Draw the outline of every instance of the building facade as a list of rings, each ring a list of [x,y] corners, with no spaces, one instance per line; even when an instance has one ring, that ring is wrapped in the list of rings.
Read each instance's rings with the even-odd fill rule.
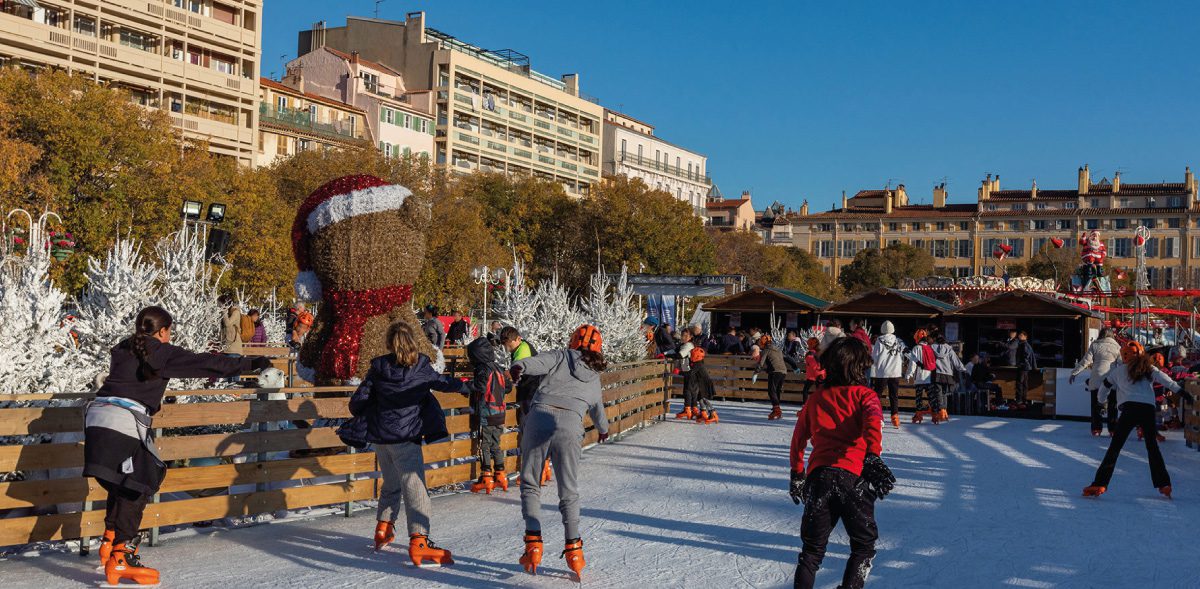
[[[1119,174],[1093,182],[1087,165],[1078,169],[1078,185],[1072,189],[1041,190],[1035,183],[1028,189],[1001,189],[999,176],[988,175],[978,188],[976,202],[967,204],[949,203],[944,185],[934,187],[931,204],[911,204],[903,184],[893,189],[861,191],[849,198],[843,195],[842,206],[830,211],[799,215],[793,218],[794,245],[813,252],[835,280],[841,267],[852,261],[857,251],[904,242],[929,252],[935,259],[935,273],[945,276],[1000,275],[1004,266],[993,255],[1002,243],[1011,249],[1005,262],[1024,263],[1055,238],[1065,240],[1067,248],[1076,246],[1081,237],[1096,229],[1109,250],[1106,266],[1132,269],[1135,264],[1134,229],[1143,225],[1149,230],[1146,254],[1148,277],[1154,289],[1200,285],[1200,265],[1193,261],[1200,256],[1200,203],[1197,199],[1197,181],[1189,167],[1181,183],[1123,184]],[[1065,277],[1074,267],[1060,269]]]
[[[603,108],[580,91],[578,74],[569,74],[557,79],[531,69],[528,57],[513,50],[486,50],[425,26],[424,12],[409,13],[403,22],[349,16],[344,27],[327,28],[323,24],[299,34],[297,54],[303,56],[324,47],[359,55],[397,71],[409,91],[431,91],[436,124],[435,162],[457,171],[470,172],[477,170],[534,176],[559,182],[570,195],[586,196],[600,178]]]
[[[357,107],[365,112],[368,125],[368,137],[388,158],[411,154],[433,156],[435,127],[429,91],[410,91],[406,89],[403,78],[398,71],[380,63],[363,58],[357,53],[347,53],[324,45],[288,63],[284,82],[291,87]]]
[[[303,151],[360,147],[370,144],[365,111],[351,105],[310,93],[305,93],[275,81],[263,77],[260,81],[261,104],[260,102],[257,165],[267,166],[282,158],[286,158]]]
[[[675,145],[655,136],[653,126],[612,110],[605,110],[603,134],[603,171],[608,174],[624,175],[630,178],[640,178],[648,187],[667,192],[678,199],[691,205],[696,215],[704,215],[706,196],[711,186],[711,181],[707,174],[707,158],[703,155]]]
[[[210,152],[234,158],[246,165],[253,165],[257,147],[258,65],[260,56],[262,4],[261,0],[118,0],[99,2],[88,0],[51,0],[25,1],[5,0],[0,3],[0,63],[32,68],[55,68],[128,90],[141,105],[167,110],[174,125],[188,137],[208,141]]]
[[[715,229],[725,231],[753,231],[755,224],[755,213],[750,192],[745,190],[739,199],[727,199],[720,197],[719,191],[713,190],[717,196],[707,200],[705,207],[706,224]]]

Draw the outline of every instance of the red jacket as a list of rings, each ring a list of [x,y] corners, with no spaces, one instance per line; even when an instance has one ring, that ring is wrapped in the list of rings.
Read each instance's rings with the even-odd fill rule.
[[[810,350],[805,357],[805,377],[806,381],[816,381],[825,379],[825,372],[819,362],[817,355]]]
[[[859,327],[850,334],[851,336],[856,338],[863,342],[868,348],[872,348],[872,342],[866,330],[861,327]]]
[[[878,395],[867,386],[846,386],[820,389],[810,397],[800,413],[793,435],[790,454],[792,472],[805,469],[804,452],[811,438],[813,449],[809,456],[807,473],[820,466],[838,467],[861,476],[863,461],[867,453],[880,454],[882,435],[882,410]]]

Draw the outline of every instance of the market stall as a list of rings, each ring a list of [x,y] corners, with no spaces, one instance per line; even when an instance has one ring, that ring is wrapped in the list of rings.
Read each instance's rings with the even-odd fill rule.
[[[712,314],[712,331],[719,334],[728,330],[731,326],[740,330],[756,327],[765,332],[770,332],[772,313],[787,329],[804,329],[814,326],[816,315],[830,303],[802,292],[760,286],[756,286],[742,292],[704,304],[704,309]]]
[[[856,296],[825,308],[821,313],[822,318],[838,317],[845,323],[851,319],[865,319],[872,334],[879,334],[879,328],[884,320],[891,321],[896,329],[896,334],[908,344],[912,344],[912,335],[918,327],[924,327],[932,324],[942,328],[944,315],[955,310],[957,306],[917,293],[889,288],[880,288]]]

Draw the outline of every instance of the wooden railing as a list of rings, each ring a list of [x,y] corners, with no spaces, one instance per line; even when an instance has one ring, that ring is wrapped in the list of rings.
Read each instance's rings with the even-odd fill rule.
[[[345,504],[375,498],[378,490],[377,467],[373,451],[354,453],[337,438],[334,424],[322,421],[349,417],[348,399],[353,387],[172,391],[154,422],[160,456],[171,465],[159,494],[147,508],[141,527],[152,528],[267,513],[288,509]],[[24,407],[0,407],[0,436],[54,435],[57,442],[0,445],[0,473],[21,472],[27,479],[0,483],[0,546],[98,536],[103,530],[105,492],[93,479],[81,477],[83,406],[92,395],[28,395],[3,396],[0,401],[23,401]],[[665,413],[666,387],[664,365],[654,360],[613,367],[601,376],[611,433],[615,435],[641,426]],[[423,447],[430,489],[472,480],[478,476],[467,415],[460,412],[468,403],[462,394],[436,394],[446,414],[451,439]],[[507,452],[517,448],[517,432],[511,429],[502,436],[501,445]],[[236,430],[231,433],[191,433],[187,428],[215,426]],[[595,443],[597,435],[589,419],[584,444]],[[519,456],[510,452],[505,465],[516,473]],[[516,427],[516,411],[510,407],[505,426]],[[234,395],[234,400],[212,399],[218,395]],[[170,402],[186,396],[190,402]]]

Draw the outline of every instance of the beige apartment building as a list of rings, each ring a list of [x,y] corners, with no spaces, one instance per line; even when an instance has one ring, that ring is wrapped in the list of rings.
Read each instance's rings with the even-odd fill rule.
[[[282,158],[286,158],[303,151],[363,147],[371,145],[365,122],[366,113],[362,109],[315,94],[305,92],[263,77],[260,81],[261,99],[259,121],[257,165],[267,166]]]
[[[168,110],[173,124],[189,137],[208,141],[213,153],[236,158],[246,166],[255,163],[258,104],[258,66],[260,53],[262,2],[258,0],[5,0],[0,3],[0,63],[30,68],[53,67],[128,90],[141,105]]]
[[[424,12],[413,12],[403,22],[348,16],[344,27],[317,26],[299,34],[297,55],[302,56],[326,46],[376,62],[401,73],[406,92],[432,90],[436,125],[435,162],[461,172],[484,171],[530,175],[561,183],[569,195],[587,196],[600,178],[604,108],[580,91],[578,74],[569,74],[556,79],[533,70],[528,57],[511,49],[487,50],[426,26]]]
[[[1093,182],[1087,165],[1078,169],[1078,185],[1070,189],[1039,189],[1035,182],[1025,189],[1002,189],[999,176],[988,175],[979,186],[975,203],[950,203],[944,184],[934,187],[930,204],[912,204],[904,186],[879,190],[864,190],[848,198],[843,194],[841,206],[826,212],[809,212],[805,206],[793,219],[793,245],[813,252],[833,278],[860,250],[904,242],[928,251],[935,258],[935,272],[943,276],[1000,275],[1004,264],[992,256],[1001,243],[1013,248],[1006,261],[1022,264],[1054,238],[1064,239],[1068,248],[1077,246],[1079,238],[1092,230],[1099,231],[1108,251],[1107,267],[1132,269],[1135,264],[1134,229],[1140,225],[1150,229],[1146,252],[1148,277],[1153,288],[1173,288],[1200,285],[1200,228],[1200,203],[1197,199],[1197,179],[1188,167],[1181,183],[1125,184],[1119,174]],[[1063,269],[1064,278],[1074,267]]]

